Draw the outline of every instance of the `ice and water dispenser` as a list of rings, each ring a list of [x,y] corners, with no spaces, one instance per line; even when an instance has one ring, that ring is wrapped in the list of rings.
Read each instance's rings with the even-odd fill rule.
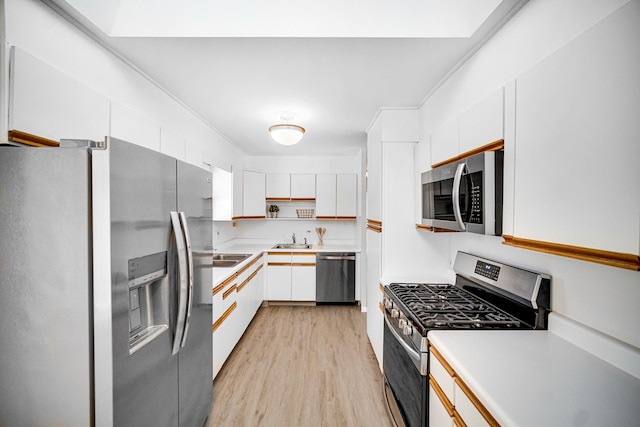
[[[138,350],[169,328],[169,295],[167,259],[167,251],[128,260],[129,314],[129,353],[131,354]]]

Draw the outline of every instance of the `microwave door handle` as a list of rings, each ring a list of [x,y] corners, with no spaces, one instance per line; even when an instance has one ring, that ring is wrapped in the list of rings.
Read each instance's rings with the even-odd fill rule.
[[[181,341],[181,347],[185,346],[188,333],[193,303],[194,272],[193,263],[193,255],[191,247],[190,235],[185,214],[180,211],[179,216],[183,232],[187,258],[187,283],[188,295],[186,307],[186,313],[184,323],[184,329]]]
[[[173,211],[170,213],[173,237],[175,242],[178,261],[178,312],[176,318],[176,328],[173,341],[172,350],[172,355],[178,354],[184,333],[186,308],[188,295],[188,255],[180,219],[178,212]]]
[[[460,230],[465,231],[466,227],[462,217],[459,197],[460,193],[460,187],[463,175],[466,165],[465,163],[460,163],[457,167],[454,177],[452,196],[453,209],[455,218]]]

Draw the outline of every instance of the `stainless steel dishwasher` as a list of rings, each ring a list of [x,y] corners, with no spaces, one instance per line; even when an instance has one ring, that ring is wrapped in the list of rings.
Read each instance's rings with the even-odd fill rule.
[[[355,253],[317,253],[316,260],[316,304],[355,304]]]

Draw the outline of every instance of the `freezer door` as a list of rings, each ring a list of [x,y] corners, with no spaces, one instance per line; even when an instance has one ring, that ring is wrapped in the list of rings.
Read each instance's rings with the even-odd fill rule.
[[[176,295],[170,286],[176,273],[171,235],[170,212],[176,210],[176,161],[168,156],[122,141],[111,139],[107,143],[110,156],[111,268],[113,387],[113,426],[174,426],[178,424],[178,356],[171,353],[175,318]],[[154,326],[158,328],[154,337],[143,345],[137,347],[138,333],[143,334]]]
[[[0,424],[8,426],[41,425],[93,426],[92,387],[91,377],[92,369],[91,297],[90,222],[89,210],[90,202],[90,158],[87,149],[4,147],[0,148],[0,287]]]
[[[212,190],[211,181],[211,172],[178,161],[178,210],[184,213],[188,229],[193,265],[193,290],[191,294],[191,307],[184,345],[178,354],[179,360],[179,394],[180,406],[179,425],[185,427],[195,426],[199,427],[204,424],[209,414],[212,402],[212,334],[211,330],[212,314],[212,284],[211,251],[212,240],[211,201]]]

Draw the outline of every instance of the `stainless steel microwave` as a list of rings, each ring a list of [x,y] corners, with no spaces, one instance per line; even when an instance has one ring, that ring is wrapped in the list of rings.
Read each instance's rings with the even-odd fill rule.
[[[421,174],[422,196],[422,224],[437,229],[442,229],[471,232],[490,235],[502,235],[502,229],[504,150],[484,152],[453,163],[447,164]]]

